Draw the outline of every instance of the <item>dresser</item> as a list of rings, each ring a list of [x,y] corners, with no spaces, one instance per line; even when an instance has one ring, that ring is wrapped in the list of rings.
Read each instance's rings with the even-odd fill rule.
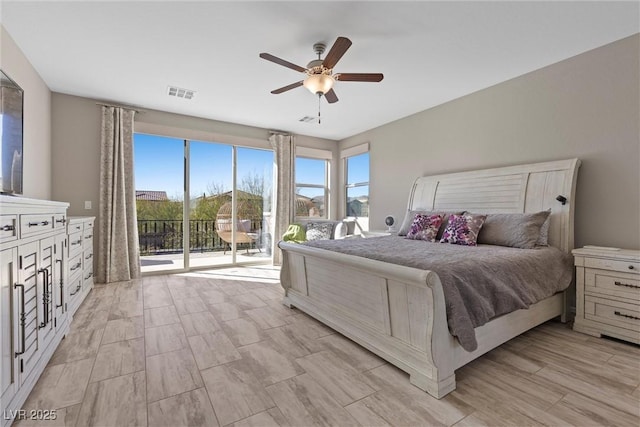
[[[68,218],[68,234],[69,238],[68,251],[69,260],[68,265],[69,287],[68,285],[67,303],[70,316],[73,316],[76,311],[89,292],[93,287],[94,282],[93,275],[93,238],[95,217],[72,216]]]
[[[613,250],[605,248],[591,247],[584,247],[573,251],[576,269],[576,316],[574,324],[574,330],[594,336],[605,335],[640,344],[640,250]]]
[[[69,314],[64,300],[68,291],[67,269],[68,259],[67,214],[68,204],[20,197],[0,196],[0,395],[0,425],[5,426],[13,421],[56,348],[69,329]]]

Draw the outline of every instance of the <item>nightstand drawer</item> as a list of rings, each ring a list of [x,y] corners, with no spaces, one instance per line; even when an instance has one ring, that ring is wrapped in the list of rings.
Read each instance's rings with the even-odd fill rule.
[[[585,269],[585,293],[590,294],[600,294],[604,296],[609,296],[626,299],[631,299],[636,301],[640,301],[640,279],[637,275],[633,274],[617,272],[605,270]]]
[[[590,296],[585,296],[585,305],[584,309],[585,319],[635,331],[640,333],[640,305],[626,303]]]
[[[599,258],[592,258],[586,257],[584,261],[584,267],[591,268],[607,270],[611,270],[630,273],[640,274],[640,263],[631,261],[615,260]]]

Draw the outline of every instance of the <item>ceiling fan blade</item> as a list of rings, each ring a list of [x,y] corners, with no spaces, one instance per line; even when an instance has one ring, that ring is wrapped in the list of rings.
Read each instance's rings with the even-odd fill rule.
[[[335,80],[342,81],[365,82],[379,82],[384,78],[383,74],[379,73],[340,73],[335,76]]]
[[[302,67],[272,55],[267,53],[260,53],[259,56],[264,59],[294,70],[300,72],[304,72],[307,70],[306,69]]]
[[[303,85],[303,81],[300,81],[295,83],[276,89],[271,91],[272,94],[279,94],[284,92],[298,87]]]
[[[331,104],[336,102],[339,100],[334,90],[332,89],[325,93],[324,95],[327,101],[327,102]]]
[[[328,53],[325,58],[322,65],[328,69],[332,69],[353,43],[347,38],[343,37],[338,37]]]

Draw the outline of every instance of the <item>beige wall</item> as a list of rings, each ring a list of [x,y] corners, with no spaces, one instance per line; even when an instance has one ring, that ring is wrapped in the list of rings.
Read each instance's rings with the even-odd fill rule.
[[[98,215],[101,107],[94,100],[57,93],[52,94],[52,109],[53,125],[52,129],[53,151],[52,159],[53,169],[53,198],[70,202],[69,215]],[[261,148],[270,148],[268,143],[269,131],[264,129],[152,110],[144,110],[135,118],[135,131],[181,138],[235,144],[242,146]],[[336,141],[300,136],[295,138],[297,144],[310,147],[329,149],[337,153]],[[92,209],[84,210],[84,201],[92,201]]]
[[[70,206],[68,211],[69,215],[86,215],[97,216],[99,196],[99,179],[100,135],[101,117],[100,108],[94,100],[56,93],[52,93],[52,156],[53,198],[69,202]],[[84,210],[84,201],[92,201],[92,209]]]
[[[439,106],[341,141],[340,147],[345,148],[367,141],[371,142],[370,160],[371,164],[371,229],[384,229],[384,216],[392,214],[402,221],[411,183],[418,176],[448,172],[577,157],[583,161],[577,184],[575,236],[576,247],[587,244],[640,248],[640,116],[639,69],[640,35],[635,35]]]
[[[0,68],[24,90],[24,104],[23,121],[24,125],[23,142],[23,196],[40,199],[50,199],[52,195],[51,168],[51,92],[37,72],[5,29],[0,24]]]

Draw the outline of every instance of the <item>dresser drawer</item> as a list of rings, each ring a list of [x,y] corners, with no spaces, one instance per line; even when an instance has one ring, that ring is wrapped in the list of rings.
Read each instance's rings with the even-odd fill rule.
[[[93,260],[93,253],[94,252],[85,250],[83,253],[83,258],[86,266],[86,263],[94,261]]]
[[[591,258],[587,257],[584,261],[584,267],[589,268],[609,270],[632,273],[636,274],[640,274],[640,263],[631,261],[615,260],[599,258]]]
[[[70,220],[68,226],[68,230],[66,231],[70,234],[83,231],[83,223],[76,220]]]
[[[69,243],[68,241],[69,249],[69,256],[70,258],[82,252],[82,232],[76,232],[69,235]]]
[[[89,281],[93,281],[93,268],[91,264],[89,267],[89,268],[84,270],[83,273],[83,281],[87,282]]]
[[[88,237],[84,236],[83,238],[83,242],[82,247],[85,252],[88,251],[92,251],[93,249],[93,241],[92,237]],[[91,236],[91,234],[88,235]]]
[[[53,214],[53,227],[56,229],[62,229],[66,228],[67,219],[66,214],[63,213]]]
[[[70,257],[69,264],[69,277],[74,276],[83,270],[83,265],[82,254],[78,254],[71,258]]]
[[[86,222],[84,228],[83,232],[83,236],[85,239],[89,239],[93,238],[93,227],[88,225]]]
[[[82,275],[79,275],[69,280],[69,304],[75,304],[75,301],[81,292],[82,289],[83,279]]]
[[[590,296],[585,296],[584,318],[589,320],[631,330],[640,333],[640,305],[621,302]]]
[[[23,238],[51,231],[54,229],[53,214],[34,214],[32,215],[20,215],[20,227],[21,237]]]
[[[18,239],[17,215],[0,215],[0,242],[6,242]]]
[[[598,294],[605,297],[610,296],[618,298],[629,299],[635,301],[640,301],[640,277],[632,273],[624,273],[607,270],[585,269],[585,294]]]

